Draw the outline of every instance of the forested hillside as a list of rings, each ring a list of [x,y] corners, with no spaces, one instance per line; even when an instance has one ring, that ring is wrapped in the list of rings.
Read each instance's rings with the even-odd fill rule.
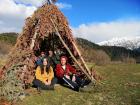
[[[84,50],[90,53],[89,51],[92,49],[93,50],[100,50],[104,51],[108,56],[109,54],[110,59],[114,61],[122,60],[126,58],[133,58],[137,59],[140,55],[140,51],[139,53],[137,50],[132,51],[134,50],[130,50],[123,47],[109,46],[100,46],[96,44],[85,39],[79,38],[77,38],[77,42],[79,46],[80,45],[82,48],[86,49]]]

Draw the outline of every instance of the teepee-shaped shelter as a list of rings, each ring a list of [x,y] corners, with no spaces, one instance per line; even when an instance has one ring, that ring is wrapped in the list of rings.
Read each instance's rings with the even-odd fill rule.
[[[94,79],[91,74],[90,70],[87,67],[78,49],[74,38],[73,37],[72,33],[67,20],[65,17],[57,7],[53,4],[47,5],[49,4],[46,4],[36,10],[32,16],[26,19],[25,25],[22,32],[19,36],[16,44],[12,51],[10,52],[8,61],[7,61],[6,65],[2,68],[1,73],[1,78],[5,79],[12,75],[11,71],[12,73],[16,75],[14,77],[18,80],[20,80],[20,85],[21,83],[23,88],[25,85],[30,84],[34,78],[35,56],[42,51],[43,51],[44,48],[49,49],[50,46],[53,51],[57,48],[57,47],[65,49],[68,54],[69,57],[72,61],[75,67],[83,73],[87,79],[92,80]],[[3,82],[8,82],[9,80],[5,81]]]

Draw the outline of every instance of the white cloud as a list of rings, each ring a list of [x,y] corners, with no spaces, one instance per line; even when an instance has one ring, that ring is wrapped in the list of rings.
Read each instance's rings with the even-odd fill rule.
[[[4,0],[0,1],[0,13],[1,19],[3,15],[5,18],[5,16],[8,17],[8,16],[12,17],[12,16],[16,17],[21,16],[19,17],[24,18],[31,15],[36,8],[37,7],[31,6],[26,6],[23,4],[17,4],[19,5],[15,4],[16,3],[12,0]]]
[[[20,3],[27,5],[30,5],[37,6],[37,7],[42,5],[45,1],[46,0],[14,0],[15,2]]]
[[[3,23],[3,21],[0,21],[0,25],[4,24]]]
[[[29,5],[38,6],[36,7],[40,6],[45,3],[46,0],[13,0],[16,1],[18,3],[22,3],[28,5]],[[68,9],[72,8],[72,5],[70,4],[59,2],[57,2],[56,5],[61,9]]]
[[[63,3],[56,3],[57,6],[61,9],[68,9],[72,8],[72,5],[71,4]]]
[[[126,21],[118,21],[106,22],[96,23],[86,24],[82,24],[78,27],[76,28],[72,28],[73,32],[76,37],[80,37],[85,38],[89,40],[97,43],[102,41],[111,39],[115,37],[131,37],[140,36],[140,21],[138,20],[136,21],[128,20]]]
[[[5,32],[21,32],[24,22],[25,19],[29,16],[36,10],[38,6],[41,6],[44,2],[46,0],[0,0],[0,33]],[[61,3],[57,3],[56,5],[60,8],[62,9],[69,8],[72,6],[69,4],[63,3],[65,4]]]
[[[1,0],[0,3],[0,33],[3,32],[20,32],[23,26],[25,18],[26,18],[32,14],[36,9],[36,7],[34,6],[27,6],[23,4],[17,4],[12,0]]]

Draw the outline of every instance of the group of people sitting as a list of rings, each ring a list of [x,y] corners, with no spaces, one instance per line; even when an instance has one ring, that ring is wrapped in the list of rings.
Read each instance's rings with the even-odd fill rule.
[[[53,52],[54,51],[49,51],[48,54],[48,56],[43,52],[42,51],[40,56],[36,61],[36,65],[37,65],[35,73],[35,78],[33,82],[34,86],[37,87],[38,90],[54,90],[54,86],[57,82],[58,83],[62,85],[66,84],[68,86],[72,89],[76,91],[79,91],[79,89],[84,87],[86,85],[86,81],[78,76],[76,71],[75,68],[71,66],[68,62],[68,58],[65,56],[59,56],[61,55],[56,56]]]

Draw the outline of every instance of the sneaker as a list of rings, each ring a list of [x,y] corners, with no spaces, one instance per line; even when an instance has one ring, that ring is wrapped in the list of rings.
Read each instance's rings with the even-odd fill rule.
[[[52,85],[51,84],[48,88],[48,90],[54,90],[54,86]]]
[[[60,84],[55,84],[54,87],[56,87],[60,86]]]
[[[91,80],[85,80],[85,85],[87,85],[91,83]]]
[[[37,87],[37,90],[40,94],[41,92],[41,88],[39,87]]]
[[[91,82],[86,86],[93,86],[94,87],[95,86],[95,82]]]
[[[89,92],[93,91],[93,86],[94,88],[95,84],[91,82],[92,83],[88,83],[90,84],[85,86],[84,87],[79,89],[80,92]]]

